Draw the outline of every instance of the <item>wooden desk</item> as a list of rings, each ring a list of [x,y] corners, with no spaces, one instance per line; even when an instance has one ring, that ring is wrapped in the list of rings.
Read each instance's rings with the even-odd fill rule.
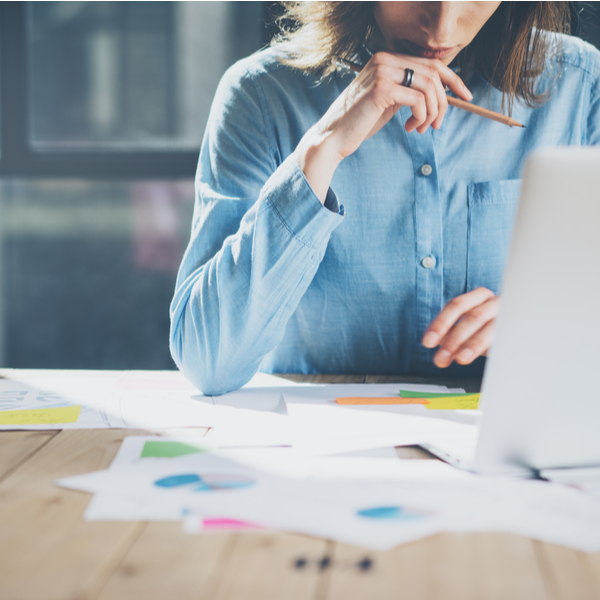
[[[188,535],[181,532],[181,523],[155,522],[87,522],[81,517],[91,496],[54,487],[53,480],[108,467],[124,437],[147,432],[124,430],[67,430],[58,432],[0,432],[0,598],[13,600],[38,599],[123,599],[306,600],[401,599],[488,600],[598,600],[600,596],[600,553],[591,555],[533,541],[513,534],[441,534],[386,552],[373,552],[347,545],[299,535],[222,534]],[[350,382],[389,382],[401,379],[374,377],[293,377],[298,380]],[[418,449],[402,449],[401,456],[423,456]],[[470,391],[476,389],[477,382],[459,382]]]

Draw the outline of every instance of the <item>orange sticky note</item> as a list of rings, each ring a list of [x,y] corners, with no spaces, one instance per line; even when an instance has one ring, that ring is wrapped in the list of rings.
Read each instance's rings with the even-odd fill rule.
[[[391,396],[389,397],[344,397],[335,399],[338,404],[343,405],[395,405],[418,404],[424,405],[429,404],[430,400],[426,398],[410,398],[395,396]]]

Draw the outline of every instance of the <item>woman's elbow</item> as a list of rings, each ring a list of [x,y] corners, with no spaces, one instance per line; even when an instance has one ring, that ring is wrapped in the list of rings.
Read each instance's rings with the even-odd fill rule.
[[[185,339],[180,330],[171,335],[170,344],[171,354],[175,363],[184,376],[206,396],[215,396],[224,394],[238,389],[247,382],[235,375],[235,371],[225,366],[225,361],[220,360],[218,351],[200,343],[198,336],[193,336],[195,340]]]

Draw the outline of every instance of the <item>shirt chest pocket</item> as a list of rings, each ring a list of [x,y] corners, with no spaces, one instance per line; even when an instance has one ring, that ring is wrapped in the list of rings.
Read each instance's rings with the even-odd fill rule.
[[[467,292],[481,286],[499,294],[505,263],[507,258],[519,197],[521,180],[505,180],[470,184],[467,189],[468,203],[468,238],[467,261]]]

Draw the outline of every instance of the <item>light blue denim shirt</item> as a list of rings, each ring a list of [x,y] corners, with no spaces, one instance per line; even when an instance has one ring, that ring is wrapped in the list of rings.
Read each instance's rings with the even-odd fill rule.
[[[432,352],[419,343],[425,330],[448,300],[481,285],[499,293],[519,192],[519,179],[526,156],[540,146],[599,144],[600,140],[600,53],[578,39],[565,37],[563,61],[551,60],[539,89],[551,89],[551,99],[535,110],[516,102],[512,116],[527,128],[514,128],[450,107],[440,130],[406,134],[403,126],[411,111],[404,106],[382,130],[366,141],[336,171],[324,206],[320,203],[291,155],[302,136],[325,112],[356,75],[345,70],[317,84],[314,79],[280,64],[273,50],[262,51],[234,65],[223,77],[214,101],[201,152],[196,181],[196,202],[190,242],[182,263],[171,308],[171,352],[178,367],[203,393],[220,394],[241,387],[257,372],[422,374],[433,375],[443,372],[432,364]],[[467,83],[477,104],[501,112],[502,95],[475,74]],[[481,373],[482,359],[468,367],[453,366],[444,373]]]

